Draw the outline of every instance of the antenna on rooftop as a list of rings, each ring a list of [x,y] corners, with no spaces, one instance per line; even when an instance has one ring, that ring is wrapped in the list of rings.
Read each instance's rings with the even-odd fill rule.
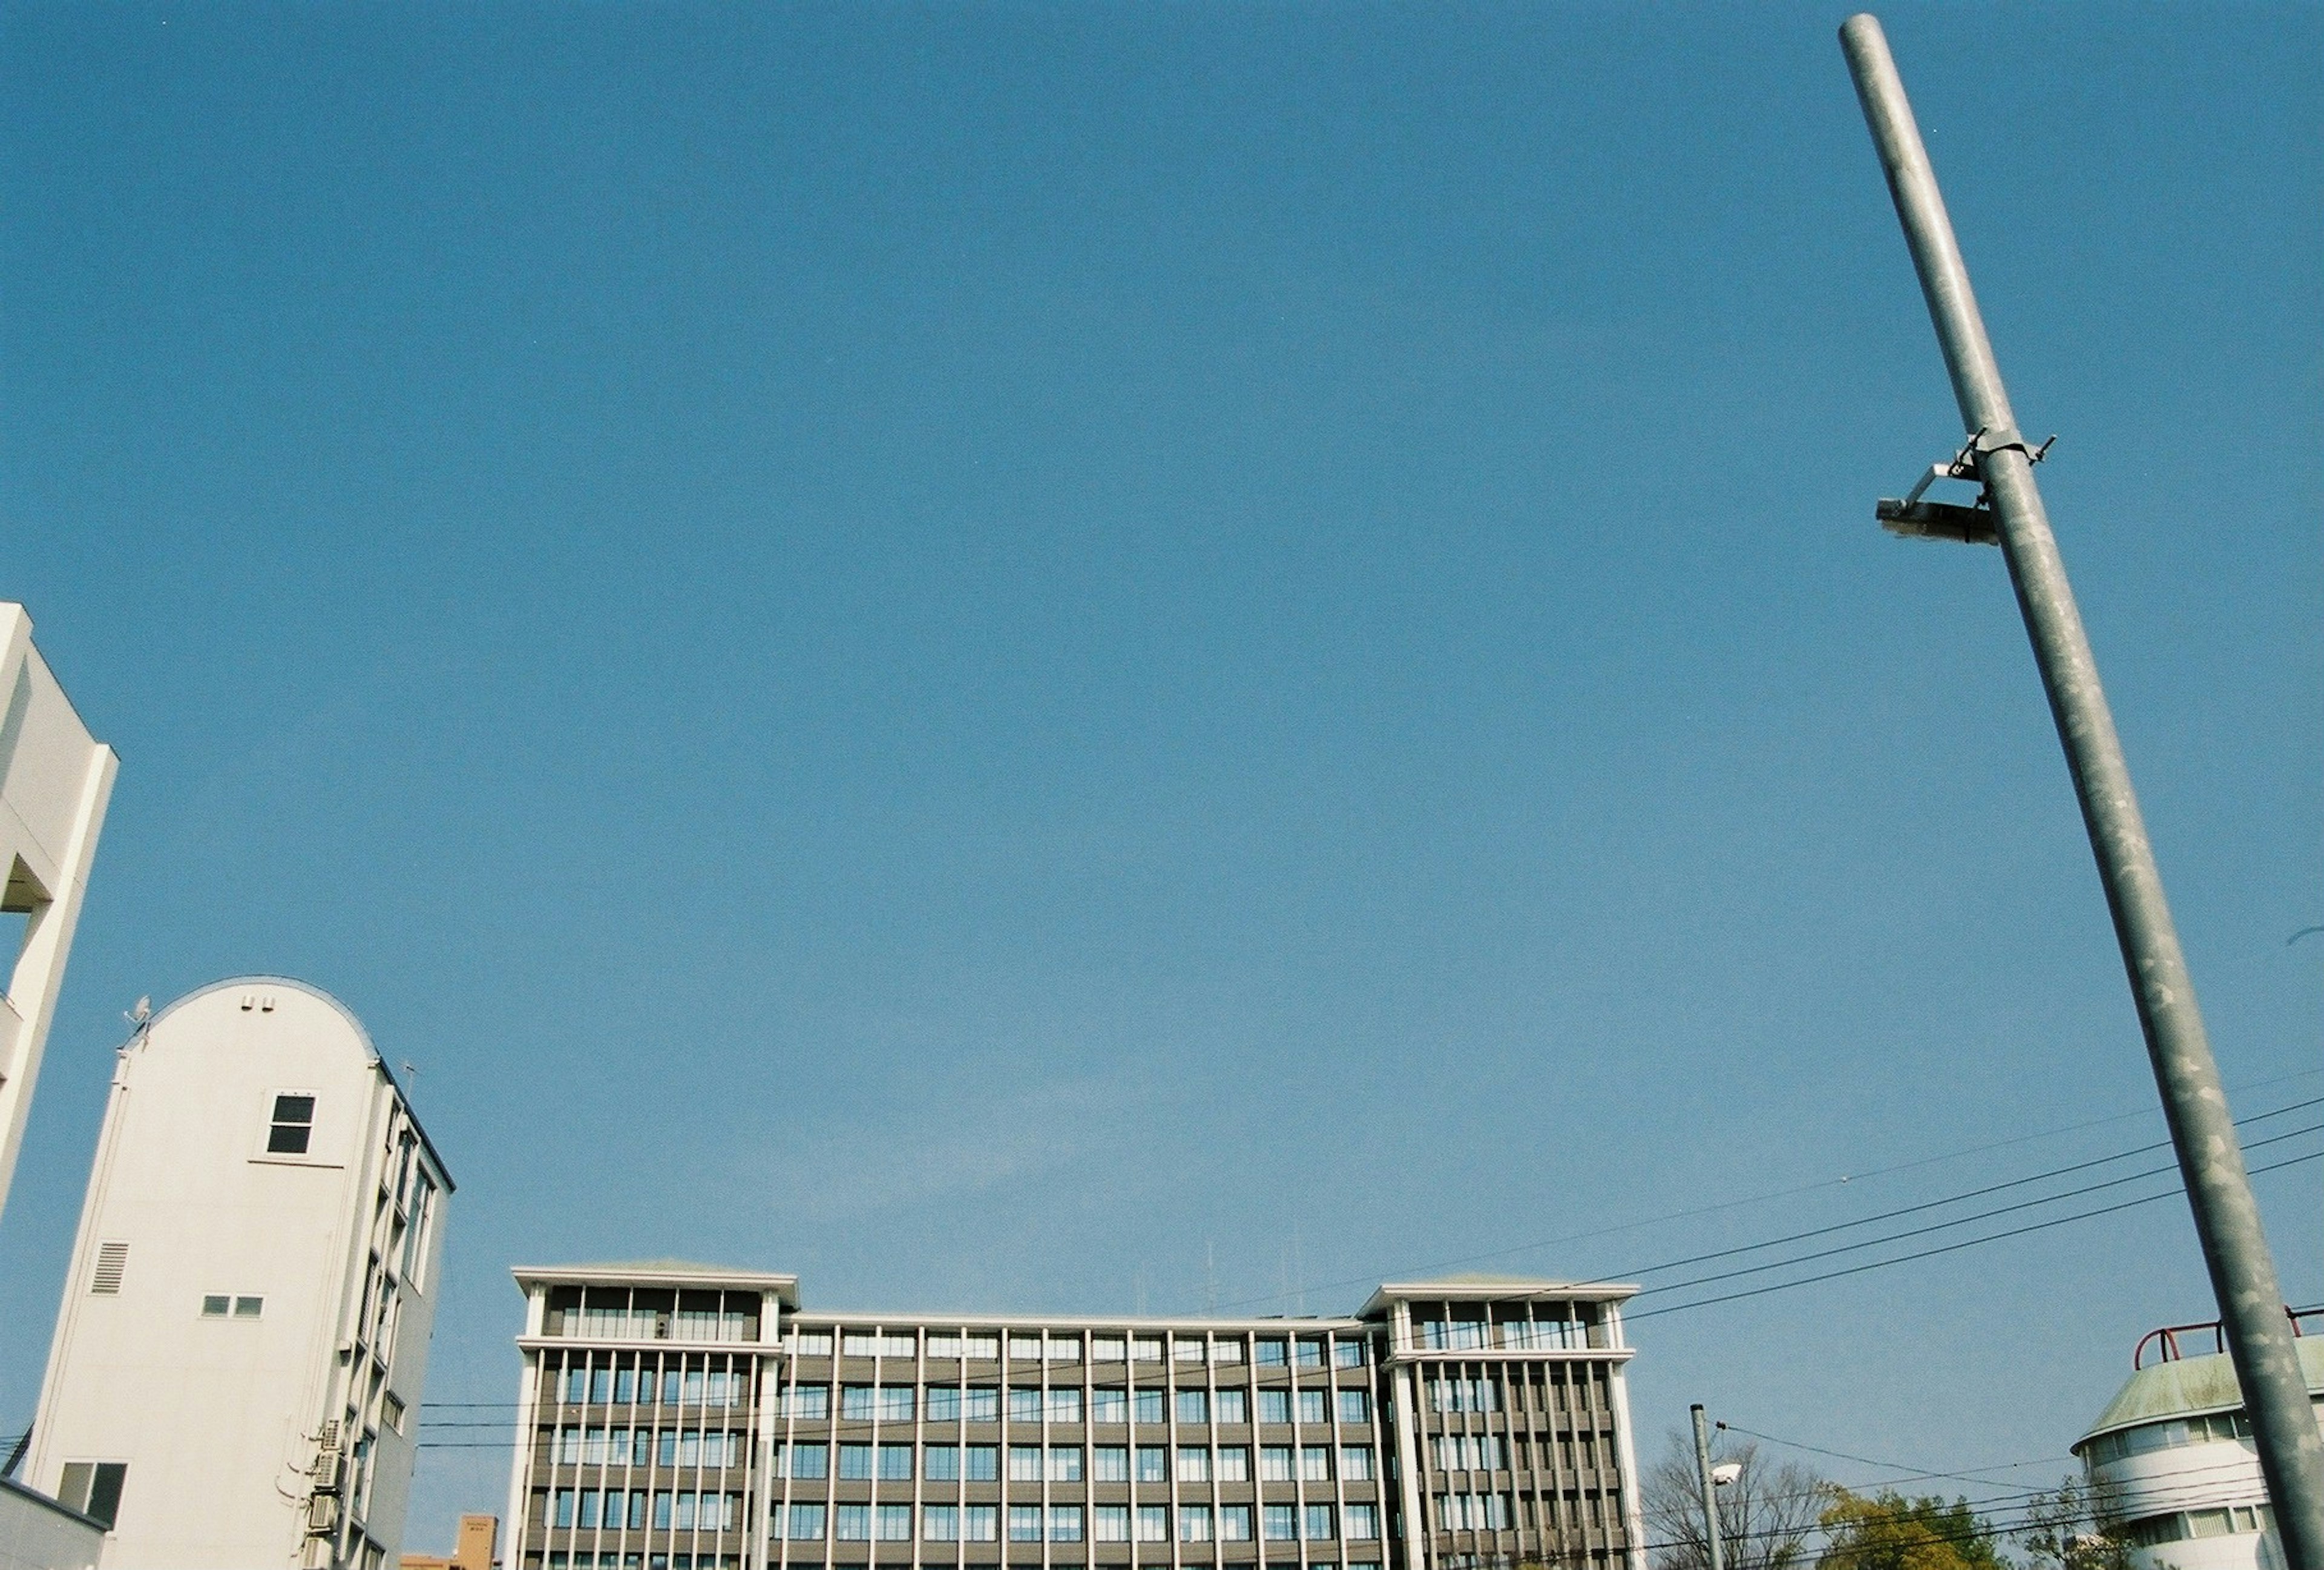
[[[1301,1233],[1297,1224],[1295,1220],[1292,1242],[1292,1268],[1295,1294],[1294,1313],[1305,1317],[1304,1254]]]

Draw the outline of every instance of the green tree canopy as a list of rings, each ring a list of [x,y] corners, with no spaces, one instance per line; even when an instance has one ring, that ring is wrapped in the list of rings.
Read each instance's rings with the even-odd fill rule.
[[[1938,1497],[1908,1498],[1888,1491],[1869,1496],[1837,1489],[1821,1519],[1828,1539],[1816,1570],[2009,1570],[1991,1528],[1974,1513],[1964,1498],[1948,1503]]]

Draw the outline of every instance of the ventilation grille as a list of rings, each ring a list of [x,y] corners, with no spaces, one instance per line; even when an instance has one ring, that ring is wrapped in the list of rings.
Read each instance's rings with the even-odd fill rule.
[[[125,1242],[112,1242],[100,1243],[90,1289],[93,1295],[118,1295],[122,1285],[129,1247]]]

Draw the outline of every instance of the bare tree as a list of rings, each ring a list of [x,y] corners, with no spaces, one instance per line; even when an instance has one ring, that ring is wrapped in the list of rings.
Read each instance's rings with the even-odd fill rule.
[[[2024,1509],[2024,1527],[2015,1535],[2028,1555],[2033,1570],[2129,1570],[2130,1545],[2109,1528],[2111,1499],[2080,1473],[2068,1473],[2054,1490],[2035,1495]]]
[[[1724,1570],[1802,1570],[1812,1561],[1808,1547],[1831,1494],[1828,1482],[1797,1463],[1762,1461],[1757,1443],[1729,1443],[1720,1447],[1714,1460],[1740,1468],[1733,1482],[1717,1489]],[[1642,1481],[1642,1502],[1654,1570],[1707,1570],[1708,1561],[1700,1482],[1691,1432],[1673,1429],[1662,1457],[1646,1470]]]

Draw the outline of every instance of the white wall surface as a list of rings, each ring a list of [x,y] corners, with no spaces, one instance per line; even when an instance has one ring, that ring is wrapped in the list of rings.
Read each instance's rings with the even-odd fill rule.
[[[33,883],[45,897],[28,922],[20,915],[0,919],[0,932],[22,936],[21,945],[0,959],[0,1211],[5,1209],[30,1103],[116,768],[114,753],[90,735],[32,642],[32,623],[21,605],[0,601],[0,882]]]

